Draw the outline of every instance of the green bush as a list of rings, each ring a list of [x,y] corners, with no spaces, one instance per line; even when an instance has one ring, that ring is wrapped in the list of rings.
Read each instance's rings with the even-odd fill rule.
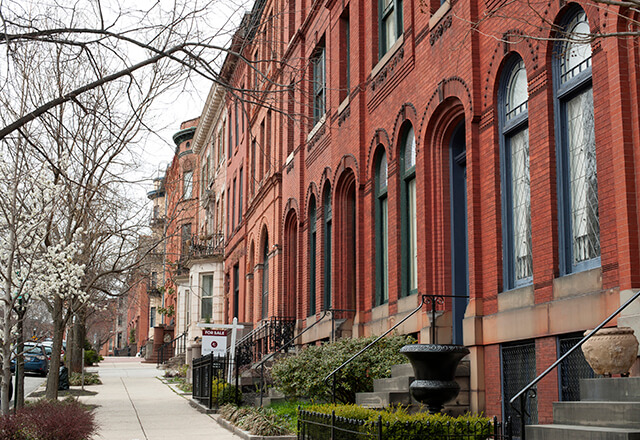
[[[242,394],[241,390],[221,379],[214,379],[212,381],[212,401],[213,405],[222,406],[226,404],[239,404],[242,400]]]
[[[298,355],[282,358],[274,364],[271,372],[277,387],[289,397],[298,398],[310,398],[321,401],[331,400],[331,383],[326,384],[323,380],[328,374],[375,339],[375,337],[342,339],[334,343],[308,347],[302,350]],[[382,339],[373,347],[357,358],[339,373],[336,382],[336,399],[341,402],[354,403],[356,393],[373,391],[373,379],[390,377],[392,365],[409,362],[407,358],[399,353],[400,347],[416,342],[413,338],[397,335]]]
[[[87,350],[85,350],[84,355],[84,360],[85,366],[90,366],[96,364],[104,359],[101,355],[98,354],[95,350],[91,349]]]
[[[459,417],[454,417],[443,414],[430,414],[426,412],[421,412],[410,414],[402,407],[381,411],[364,408],[354,405],[336,405],[324,404],[322,405],[311,405],[303,409],[318,414],[330,415],[334,411],[337,418],[355,419],[361,422],[359,425],[347,423],[343,420],[337,419],[337,426],[343,424],[343,428],[356,429],[364,433],[374,434],[378,428],[378,422],[382,421],[382,431],[384,440],[404,440],[408,438],[427,438],[431,440],[447,439],[452,437],[459,438],[471,438],[475,440],[482,440],[488,438],[492,431],[491,419],[478,415],[467,414]],[[310,438],[325,438],[327,428],[311,426],[307,429],[314,431]]]

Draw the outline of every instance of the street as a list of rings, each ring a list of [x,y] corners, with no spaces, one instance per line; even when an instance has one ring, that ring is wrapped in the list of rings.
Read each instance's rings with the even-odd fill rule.
[[[28,373],[25,376],[25,396],[27,396],[34,391],[43,384],[44,384],[47,379],[42,377]],[[13,408],[13,398],[10,402],[10,407]],[[15,375],[12,379],[15,381]],[[16,385],[13,381],[14,386]]]

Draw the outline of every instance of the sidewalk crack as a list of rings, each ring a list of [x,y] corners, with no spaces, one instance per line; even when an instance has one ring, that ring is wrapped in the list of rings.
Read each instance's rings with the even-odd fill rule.
[[[145,440],[149,440],[146,434],[136,407],[130,395],[127,387],[122,377],[121,376],[121,381],[126,392],[130,402],[134,410],[141,429],[144,436]]]

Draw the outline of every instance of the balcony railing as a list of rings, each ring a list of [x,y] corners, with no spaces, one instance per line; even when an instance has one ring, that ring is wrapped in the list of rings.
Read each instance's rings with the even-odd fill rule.
[[[152,284],[154,283],[149,283],[147,286],[147,294],[151,297],[159,297],[161,296],[161,292],[157,285]]]
[[[220,232],[218,233],[211,234],[205,237],[193,235],[191,239],[191,243],[189,249],[189,258],[202,258],[218,256],[224,256],[224,235]]]

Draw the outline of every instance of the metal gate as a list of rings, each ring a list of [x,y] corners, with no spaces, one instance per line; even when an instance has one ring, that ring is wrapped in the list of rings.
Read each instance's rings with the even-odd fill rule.
[[[514,437],[521,437],[521,426],[519,422],[520,418],[515,410],[509,405],[509,400],[533,380],[536,378],[535,342],[532,341],[515,344],[503,345],[501,348],[502,370],[502,390],[503,412],[503,421],[510,417],[513,422],[513,433]],[[526,399],[525,412],[525,418],[526,424],[536,424],[538,419],[537,402],[537,398],[535,394]]]

